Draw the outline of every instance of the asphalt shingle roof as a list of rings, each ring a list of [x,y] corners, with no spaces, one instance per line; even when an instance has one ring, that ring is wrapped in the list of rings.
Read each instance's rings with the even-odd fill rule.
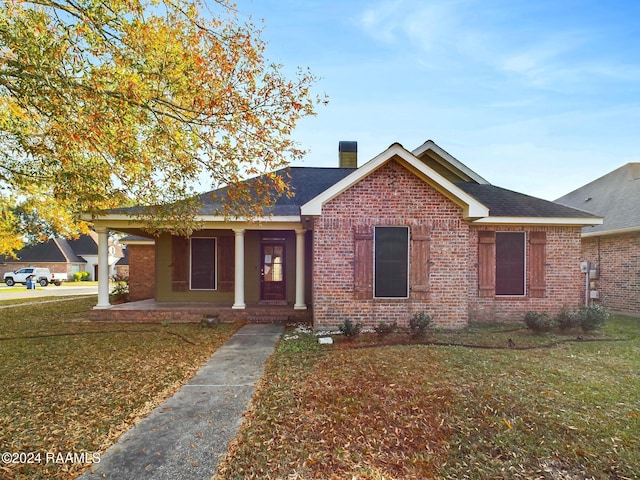
[[[64,263],[68,262],[75,263],[86,263],[86,261],[75,254],[66,239],[59,238],[55,239],[49,239],[48,241],[24,248],[16,252],[17,259],[8,257],[0,257],[0,261],[6,262],[35,263]]]
[[[291,197],[285,196],[280,197],[268,213],[278,216],[299,215],[301,206],[356,170],[349,168],[294,167],[288,167],[274,172],[278,175],[285,177],[293,194]],[[225,188],[215,192],[215,199],[211,198],[213,192],[208,192],[199,196],[203,203],[200,213],[204,215],[214,215],[217,211],[221,211],[225,196]],[[253,180],[248,180],[249,185]]]
[[[77,256],[72,247],[69,243],[67,239],[60,238],[55,240],[58,244],[59,247],[64,254],[68,261],[74,263],[85,263],[86,261],[80,257]]]
[[[562,217],[591,218],[596,216],[591,213],[512,191],[492,185],[467,182],[457,182],[456,185],[489,208],[491,216],[528,217]],[[300,207],[332,186],[354,171],[354,169],[344,168],[290,167],[275,172],[280,175],[288,176],[289,185],[294,193],[292,197],[284,196],[278,199],[270,213],[274,215],[300,215]],[[215,213],[216,209],[221,210],[224,199],[224,188],[218,192],[216,200],[212,200],[211,191],[200,196],[203,203],[201,213],[205,215]]]
[[[604,218],[604,224],[591,227],[584,227],[583,232],[587,233],[605,232],[640,227],[640,162],[627,164],[571,192],[556,200],[558,203],[590,211]]]
[[[98,245],[97,234],[94,232],[89,232],[88,234],[79,236],[78,238],[74,239],[67,240],[67,241],[72,249],[76,254],[81,256],[88,255],[98,255]]]
[[[49,241],[35,245],[32,247],[22,249],[16,253],[16,254],[20,262],[66,262],[67,260],[54,240],[49,240]]]
[[[490,216],[505,217],[556,217],[589,218],[596,217],[592,213],[534,197],[492,185],[461,182],[457,182],[456,185],[484,205],[490,209]]]
[[[490,209],[490,216],[529,217],[557,217],[592,218],[596,216],[588,212],[515,192],[488,184],[481,184],[470,182],[456,182],[457,186]],[[283,196],[278,199],[271,210],[264,213],[277,216],[300,215],[300,207],[326,190],[356,170],[348,168],[288,167],[274,172],[278,175],[284,176],[287,180],[293,193],[292,197]],[[226,196],[226,188],[205,193],[199,196],[202,206],[199,213],[203,215],[215,215],[222,211]],[[139,207],[111,210],[110,213],[136,213],[140,211]],[[245,181],[249,187],[254,179]]]

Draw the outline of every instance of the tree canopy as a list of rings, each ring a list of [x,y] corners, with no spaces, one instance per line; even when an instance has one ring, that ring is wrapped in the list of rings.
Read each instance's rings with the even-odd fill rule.
[[[28,1],[15,0],[0,2],[0,254],[19,248],[25,235],[73,234],[87,227],[80,219],[79,212],[96,213],[105,209],[135,205],[153,206],[145,213],[150,231],[170,223],[177,232],[190,232],[195,226],[195,184],[206,175],[212,188],[229,184],[233,209],[251,216],[270,200],[270,192],[286,194],[287,186],[280,176],[264,175],[257,189],[250,192],[238,185],[242,179],[282,167],[305,153],[290,138],[298,119],[313,114],[317,103],[325,100],[309,93],[317,78],[306,69],[287,79],[282,66],[268,63],[260,29],[249,20],[241,21],[229,1],[203,2],[196,0],[59,0]]]

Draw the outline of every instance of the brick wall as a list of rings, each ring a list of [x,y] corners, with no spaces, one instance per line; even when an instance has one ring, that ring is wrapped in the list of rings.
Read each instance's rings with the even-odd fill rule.
[[[334,328],[347,318],[373,328],[381,321],[394,322],[406,327],[412,314],[423,311],[432,314],[437,325],[453,327],[466,325],[468,306],[467,287],[469,264],[468,248],[469,240],[469,226],[462,218],[462,209],[412,174],[395,161],[391,161],[323,206],[323,215],[314,224],[314,288],[313,295],[315,329]],[[361,225],[384,226],[429,226],[431,239],[430,288],[426,298],[392,299],[375,299],[355,300],[354,295],[354,229]]]
[[[520,321],[526,311],[557,313],[564,306],[575,310],[584,302],[584,275],[580,271],[580,227],[493,226],[479,227],[473,226],[470,233],[469,264],[474,266],[468,273],[469,320],[483,322],[503,321],[510,322]],[[503,232],[512,231],[523,231],[527,232],[526,257],[528,261],[530,254],[529,233],[535,231],[546,231],[545,256],[545,274],[546,284],[545,293],[542,298],[530,298],[528,289],[531,272],[527,261],[526,281],[527,295],[520,297],[479,297],[478,292],[478,277],[476,268],[478,247],[478,234],[479,230],[490,230]]]
[[[115,267],[116,271],[116,275],[120,277],[127,277],[127,279],[130,275],[129,265],[118,265],[117,263]]]
[[[640,316],[640,231],[625,234],[582,238],[582,260],[600,264],[600,275],[594,286],[599,291],[601,304],[612,310]]]
[[[461,327],[472,321],[519,321],[527,310],[557,312],[565,305],[571,308],[580,306],[584,295],[583,284],[584,278],[580,272],[580,227],[497,227],[482,226],[485,231],[546,231],[545,260],[546,287],[542,298],[520,297],[480,297],[478,290],[478,232],[481,227],[471,226],[463,219],[461,208],[408,171],[397,162],[391,161],[323,206],[323,215],[314,223],[314,325],[316,329],[335,328],[347,318],[373,328],[380,322],[395,322],[404,327],[414,313],[424,311],[434,316],[435,325],[447,327]],[[425,298],[419,298],[411,292],[409,299],[356,299],[354,293],[354,230],[361,225],[384,226],[428,226],[430,233],[430,249],[429,290]],[[527,286],[531,274],[527,267]],[[530,247],[527,241],[527,259]]]
[[[130,301],[136,301],[155,297],[155,245],[128,245],[129,255],[129,281]]]

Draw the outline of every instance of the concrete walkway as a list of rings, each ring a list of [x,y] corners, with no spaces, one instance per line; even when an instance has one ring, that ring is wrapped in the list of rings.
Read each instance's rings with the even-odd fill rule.
[[[199,480],[209,480],[215,472],[217,464],[241,424],[241,416],[249,404],[255,389],[255,384],[262,376],[266,362],[285,327],[272,324],[251,324],[243,327],[225,344],[215,352],[211,358],[186,385],[133,428],[124,434],[101,458],[100,462],[78,478],[85,480],[108,479]]]

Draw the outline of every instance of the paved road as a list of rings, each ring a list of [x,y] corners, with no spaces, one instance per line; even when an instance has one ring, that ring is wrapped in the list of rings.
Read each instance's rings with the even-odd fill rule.
[[[28,290],[24,287],[20,285],[13,287],[0,286],[0,300],[18,299],[38,297],[64,296],[75,295],[98,295],[98,285],[87,286],[83,286],[71,283],[67,284],[63,284],[59,286],[51,285],[44,287],[38,286],[33,290]],[[15,289],[20,287],[20,291]]]

